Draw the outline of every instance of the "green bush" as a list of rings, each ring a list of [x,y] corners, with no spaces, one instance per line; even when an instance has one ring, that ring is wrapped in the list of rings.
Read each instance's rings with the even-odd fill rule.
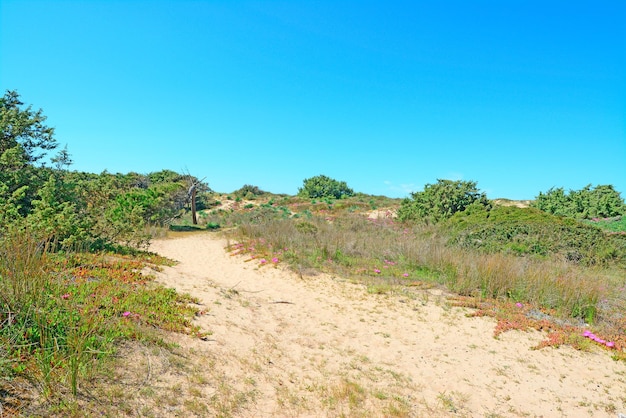
[[[266,192],[262,190],[257,186],[246,184],[233,193],[239,198],[247,199],[249,200],[253,200],[257,197],[266,194]]]
[[[445,224],[451,233],[450,243],[461,247],[477,249],[484,252],[491,253],[503,252],[518,255],[556,256],[571,262],[587,265],[613,263],[626,264],[626,235],[608,235],[597,227],[583,224],[575,220],[551,215],[534,208],[496,207],[490,210],[458,213],[449,219]]]
[[[318,175],[303,181],[303,187],[298,189],[298,196],[311,199],[320,198],[332,198],[339,199],[352,196],[354,195],[354,191],[343,181],[338,181],[323,175]]]
[[[572,190],[566,194],[563,188],[551,188],[545,194],[540,192],[532,206],[551,214],[579,219],[609,218],[626,214],[626,205],[619,192],[614,189],[612,185],[598,185],[592,189],[590,184],[584,188],[578,191]]]
[[[411,198],[407,198],[403,200],[398,211],[398,218],[402,221],[423,221],[429,223],[435,223],[448,218],[458,212],[461,212],[471,206],[477,209],[485,208],[490,205],[484,193],[479,192],[476,182],[470,181],[460,181],[444,180],[438,179],[436,184],[427,184],[423,191],[411,193]]]

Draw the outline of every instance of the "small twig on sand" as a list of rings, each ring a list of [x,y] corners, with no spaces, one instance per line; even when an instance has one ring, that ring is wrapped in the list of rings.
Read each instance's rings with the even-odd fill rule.
[[[242,290],[239,292],[254,293],[259,293],[264,291],[266,289],[261,289],[263,290],[253,291],[246,290]],[[227,290],[229,291],[233,291],[235,287],[237,287],[241,282],[241,281],[237,283]]]
[[[277,301],[269,302],[272,304],[295,304],[295,303],[288,301],[284,301],[281,300]]]

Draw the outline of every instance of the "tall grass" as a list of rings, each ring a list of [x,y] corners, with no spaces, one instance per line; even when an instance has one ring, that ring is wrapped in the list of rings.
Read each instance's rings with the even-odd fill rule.
[[[59,341],[53,340],[46,316],[49,314],[46,299],[47,294],[55,284],[46,270],[47,262],[47,242],[37,238],[37,235],[28,230],[21,230],[16,227],[6,232],[0,239],[0,288],[1,318],[0,337],[4,346],[2,364],[6,365],[13,364],[13,370],[3,370],[3,375],[15,371],[20,371],[25,365],[15,363],[11,357],[16,355],[21,358],[23,352],[33,353],[38,364],[39,381],[45,394],[49,391],[49,383],[53,372],[54,356],[54,346]]]
[[[500,253],[488,254],[448,245],[449,237],[443,229],[433,226],[404,227],[390,219],[372,220],[356,214],[345,214],[339,217],[313,216],[307,219],[281,218],[255,218],[255,221],[240,219],[240,226],[232,236],[236,241],[248,243],[244,248],[270,256],[278,255],[297,269],[310,267],[319,268],[354,278],[386,280],[396,283],[418,280],[434,282],[447,286],[453,292],[464,295],[529,302],[548,309],[554,309],[561,315],[592,322],[597,315],[598,301],[606,299],[614,284],[609,275],[605,276],[601,270],[585,268],[562,261],[518,256]]]
[[[39,300],[42,296],[42,291],[48,282],[48,278],[45,271],[46,261],[47,240],[38,239],[30,230],[23,231],[16,228],[10,230],[0,237],[0,295],[3,312],[8,323],[12,323],[11,315],[29,308],[34,300]]]

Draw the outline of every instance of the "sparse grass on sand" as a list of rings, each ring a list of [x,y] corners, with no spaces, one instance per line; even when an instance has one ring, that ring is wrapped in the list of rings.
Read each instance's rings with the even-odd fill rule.
[[[546,345],[569,344],[581,349],[589,346],[589,342],[608,349],[618,358],[623,358],[626,347],[626,285],[623,280],[624,270],[621,265],[608,263],[588,266],[557,256],[519,256],[513,253],[483,252],[451,245],[448,229],[440,226],[408,226],[395,221],[392,210],[382,212],[382,217],[369,218],[361,211],[345,209],[356,206],[348,200],[337,210],[338,202],[312,212],[308,205],[302,210],[302,202],[292,203],[287,209],[265,205],[237,214],[230,214],[220,221],[238,226],[229,232],[231,254],[245,254],[264,267],[284,263],[301,274],[311,270],[322,270],[368,284],[372,293],[388,292],[393,286],[443,286],[460,296],[454,303],[480,309],[478,314],[494,316],[509,324],[508,329],[545,329],[551,332]],[[584,327],[593,328],[596,339],[582,338]],[[497,332],[503,332],[502,325]]]

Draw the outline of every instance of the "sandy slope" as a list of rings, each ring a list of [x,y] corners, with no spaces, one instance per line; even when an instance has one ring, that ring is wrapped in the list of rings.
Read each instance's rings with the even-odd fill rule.
[[[626,364],[612,361],[606,352],[581,353],[569,348],[529,350],[543,338],[539,333],[508,332],[497,340],[492,337],[495,322],[488,318],[466,318],[464,309],[449,307],[440,291],[411,291],[390,295],[369,294],[364,286],[326,276],[300,277],[283,269],[228,255],[224,250],[225,242],[216,235],[196,233],[172,239],[155,241],[150,249],[180,262],[157,275],[161,283],[198,297],[208,313],[196,319],[202,328],[212,332],[208,342],[181,337],[180,342],[191,352],[210,358],[212,363],[196,369],[206,371],[205,387],[200,398],[212,399],[209,416],[219,404],[237,416],[255,417],[312,416],[462,416],[614,417],[626,411]]]

